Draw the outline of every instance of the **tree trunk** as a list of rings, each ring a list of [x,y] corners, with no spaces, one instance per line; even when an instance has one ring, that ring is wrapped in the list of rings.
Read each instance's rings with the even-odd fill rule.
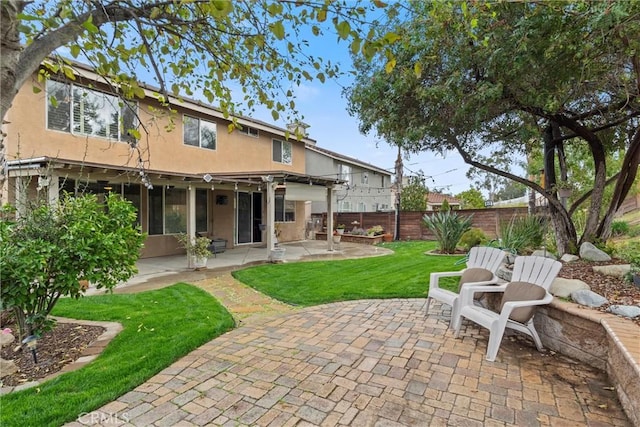
[[[615,214],[622,204],[632,188],[635,181],[640,163],[640,126],[635,130],[624,158],[621,166],[621,170],[615,186],[611,202],[597,229],[598,235],[601,239],[606,239],[610,237],[611,229],[611,224]]]
[[[0,116],[4,122],[6,112],[8,111],[18,90],[16,83],[16,72],[22,71],[16,69],[18,62],[19,56],[22,50],[20,43],[18,28],[19,23],[18,14],[22,12],[26,2],[18,0],[1,1],[0,8],[0,29],[1,33],[0,50]]]

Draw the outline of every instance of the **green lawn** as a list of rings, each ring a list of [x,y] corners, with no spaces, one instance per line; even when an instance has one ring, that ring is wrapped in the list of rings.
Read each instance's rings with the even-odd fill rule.
[[[177,284],[163,289],[134,294],[94,296],[77,300],[65,299],[58,302],[53,315],[81,319],[121,322],[123,329],[94,362],[79,370],[62,375],[37,387],[0,397],[0,425],[4,427],[13,426],[56,426],[76,419],[79,414],[92,411],[128,392],[192,350],[234,327],[233,317],[211,295],[196,287],[185,284]]]
[[[436,248],[436,242],[413,241],[386,243],[381,245],[396,251],[392,255],[368,258],[334,261],[321,261],[264,265],[240,270],[233,273],[235,278],[261,292],[279,300],[293,305],[308,306],[346,300],[377,298],[408,298],[427,297],[429,272],[459,270],[465,265],[454,265],[461,257],[425,255],[425,252]]]

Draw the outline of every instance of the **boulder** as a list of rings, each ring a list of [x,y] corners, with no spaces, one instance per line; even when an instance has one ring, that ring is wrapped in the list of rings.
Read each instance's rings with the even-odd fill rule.
[[[566,298],[570,297],[573,292],[580,290],[590,290],[589,285],[582,281],[577,279],[569,279],[558,277],[551,284],[549,292],[557,297]]]
[[[621,264],[617,265],[613,265],[595,266],[592,267],[594,271],[605,275],[617,277],[623,277],[630,272],[630,268],[631,268],[630,264]]]
[[[530,255],[534,256],[538,256],[548,258],[555,260],[557,260],[557,256],[552,253],[546,250],[536,250]]]
[[[580,247],[579,253],[581,258],[588,261],[598,261],[596,262],[605,261],[611,261],[611,257],[606,253],[595,246],[591,243],[585,241]]]
[[[629,318],[634,318],[640,316],[640,307],[638,306],[611,305],[609,309],[610,312],[617,315]]]
[[[0,358],[0,378],[10,375],[11,375],[18,371],[17,365],[16,365],[14,361],[10,360],[7,360]]]
[[[15,338],[13,334],[4,332],[0,332],[0,347],[11,343],[15,340]]]
[[[604,297],[590,290],[582,289],[571,293],[571,299],[578,304],[589,307],[595,308],[599,307],[610,302]]]
[[[566,263],[574,262],[579,260],[580,259],[578,256],[570,254],[563,254],[560,260]]]
[[[502,264],[498,269],[496,272],[496,276],[499,278],[504,280],[508,282],[511,281],[512,276],[513,272],[511,268],[509,268],[506,264]]]

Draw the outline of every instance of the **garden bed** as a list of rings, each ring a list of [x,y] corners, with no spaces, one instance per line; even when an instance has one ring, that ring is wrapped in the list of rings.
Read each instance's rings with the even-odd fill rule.
[[[385,236],[381,235],[374,236],[362,235],[357,235],[346,233],[344,233],[341,238],[341,242],[345,242],[354,243],[374,245],[383,242]],[[327,240],[327,232],[315,232],[315,240]]]

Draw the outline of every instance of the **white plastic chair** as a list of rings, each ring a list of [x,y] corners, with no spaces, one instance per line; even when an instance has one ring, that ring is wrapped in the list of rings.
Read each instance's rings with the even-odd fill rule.
[[[533,321],[533,315],[524,323],[514,320],[514,310],[525,307],[531,308],[536,306],[549,304],[554,298],[548,291],[553,281],[562,267],[561,263],[552,259],[538,256],[519,256],[515,260],[511,282],[501,286],[496,286],[491,289],[471,287],[463,287],[461,293],[459,301],[460,306],[459,315],[472,321],[488,329],[490,333],[486,356],[487,361],[494,361],[496,357],[506,328],[510,328],[528,335],[533,339],[538,351],[542,351],[543,347],[540,339],[535,329]],[[521,286],[523,282],[541,287],[543,291],[538,291],[543,296],[538,299],[525,299],[505,301],[504,295],[500,313],[473,304],[473,297],[476,292],[503,292],[518,291],[516,287]],[[459,336],[462,322],[458,321],[455,328],[455,338]]]
[[[478,246],[471,248],[465,269],[453,272],[435,272],[430,274],[430,280],[428,294],[426,304],[425,315],[428,314],[432,298],[452,307],[452,314],[449,327],[455,328],[460,320],[459,313],[458,302],[459,294],[455,292],[445,289],[439,287],[439,279],[443,277],[449,277],[462,276],[465,271],[472,268],[482,268],[492,272],[492,278],[486,281],[467,283],[463,285],[463,288],[471,285],[478,286],[488,286],[497,284],[501,281],[495,274],[500,266],[505,255],[504,251],[500,249],[491,247],[481,247]]]

